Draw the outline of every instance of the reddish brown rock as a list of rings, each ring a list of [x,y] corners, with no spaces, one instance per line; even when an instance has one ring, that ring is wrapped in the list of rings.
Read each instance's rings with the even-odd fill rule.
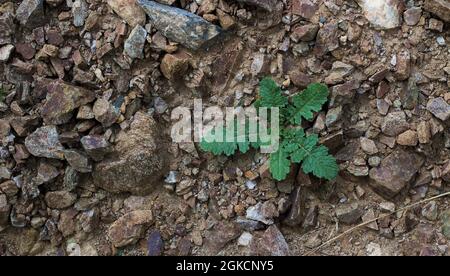
[[[296,15],[298,15],[306,19],[310,19],[314,16],[317,11],[319,7],[314,3],[310,0],[293,0],[292,5],[292,13]]]
[[[371,169],[369,175],[371,179],[370,184],[376,191],[389,198],[393,197],[406,188],[414,179],[419,170],[422,166],[424,162],[423,158],[417,154],[398,149],[384,159],[382,161],[380,167]]]
[[[30,43],[17,43],[16,46],[16,52],[20,54],[24,59],[29,60],[33,58],[36,52],[36,50],[32,47]]]
[[[170,80],[183,77],[184,73],[188,70],[189,64],[188,56],[187,55],[183,53],[178,53],[180,54],[166,54],[161,62],[161,66],[160,67],[161,71],[166,78]]]
[[[60,125],[68,122],[72,116],[73,111],[80,106],[85,105],[91,102],[95,99],[95,92],[60,81],[54,81],[47,86],[48,91],[46,101],[41,110],[41,115],[47,124],[51,124]]]
[[[136,243],[140,239],[143,234],[146,227],[150,226],[153,222],[153,215],[151,210],[139,210],[137,211],[133,211],[124,215],[117,220],[109,227],[108,232],[108,236],[110,240],[115,247],[121,247],[132,244]]]

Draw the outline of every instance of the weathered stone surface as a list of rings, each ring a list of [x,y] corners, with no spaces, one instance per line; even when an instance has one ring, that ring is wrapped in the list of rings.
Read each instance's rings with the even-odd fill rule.
[[[74,26],[78,27],[82,27],[83,26],[88,15],[89,8],[88,5],[85,0],[75,0],[72,7],[73,21]]]
[[[42,162],[39,166],[37,175],[35,179],[36,184],[39,185],[50,182],[54,179],[60,174],[57,168],[45,162]]]
[[[316,43],[314,51],[317,56],[322,56],[339,48],[339,31],[338,26],[336,23],[332,22],[331,23],[325,24],[319,31],[317,35]]]
[[[83,173],[87,173],[92,172],[92,165],[89,159],[83,152],[76,150],[65,150],[64,153],[65,158],[68,162],[72,168],[73,168],[77,171]]]
[[[436,15],[446,22],[450,22],[450,1],[446,0],[425,0],[425,2],[424,9]]]
[[[406,120],[406,114],[402,111],[397,111],[399,112],[394,112],[390,113],[385,117],[381,127],[383,133],[389,136],[396,136],[405,131],[409,129],[409,125]]]
[[[237,224],[230,222],[221,221],[216,224],[212,229],[207,231],[205,235],[205,242],[204,246],[208,253],[208,254],[215,255],[219,253],[228,243],[238,238],[242,232],[241,228]]]
[[[109,158],[105,159],[96,165],[93,175],[94,179],[96,185],[110,192],[130,192],[134,194],[147,194],[153,191],[165,174],[165,157],[163,144],[156,144],[158,140],[158,133],[155,121],[148,115],[144,113],[137,113],[129,131],[119,133],[114,151]]]
[[[124,53],[133,59],[137,59],[136,58],[140,59],[144,58],[144,52],[143,54],[144,46],[146,41],[147,31],[140,25],[136,25],[125,42],[124,47]]]
[[[358,4],[362,7],[364,14],[371,24],[378,28],[385,29],[390,29],[395,28],[400,26],[401,20],[401,1],[397,0],[357,0]]]
[[[141,7],[136,4],[136,0],[107,0],[108,5],[112,8],[115,13],[116,13],[123,19],[132,27],[139,25],[144,26],[146,21],[146,16],[144,11]]]
[[[173,7],[160,4],[153,1],[143,0],[137,0],[137,2],[146,12],[155,28],[159,30],[162,34],[171,40],[180,43],[193,50],[197,50],[198,49],[207,42],[217,37],[221,32],[220,27],[212,24],[200,17],[184,10]]]
[[[400,145],[407,146],[417,146],[418,142],[418,136],[416,131],[409,130],[399,135],[397,139],[397,143]]]
[[[161,236],[160,232],[155,230],[150,233],[147,240],[148,256],[161,256],[164,250],[164,242]]]
[[[11,37],[14,32],[14,27],[13,16],[9,13],[7,12],[3,14],[0,14],[0,45],[11,43],[12,41]]]
[[[300,225],[305,217],[305,193],[304,189],[300,186],[296,187],[291,195],[292,206],[286,218],[283,222],[284,223],[292,227]]]
[[[417,25],[420,20],[422,13],[422,9],[419,7],[412,7],[404,12],[404,19],[406,24],[410,26],[414,26]]]
[[[378,168],[371,168],[369,175],[371,179],[370,184],[376,191],[387,197],[393,197],[399,193],[411,183],[421,167],[424,161],[422,157],[417,154],[398,149],[383,160]]]
[[[292,3],[292,13],[296,15],[298,15],[306,19],[311,19],[315,14],[319,8],[319,6],[312,1],[310,0],[293,0]]]
[[[7,62],[9,59],[15,47],[14,46],[14,45],[9,44],[0,48],[0,62]]]
[[[317,35],[319,29],[319,25],[315,24],[306,24],[308,25],[299,26],[295,27],[292,32],[291,38],[296,42],[302,41],[305,42],[311,41],[315,39]]]
[[[338,219],[341,223],[348,224],[353,224],[360,220],[361,218],[364,213],[362,209],[360,207],[358,203],[350,203],[352,204],[347,204],[341,205],[336,208],[336,215]]]
[[[48,192],[45,196],[45,200],[48,207],[54,209],[64,209],[69,207],[74,204],[77,198],[77,195],[68,191],[57,191],[53,192]]]
[[[143,233],[145,229],[145,227],[150,226],[153,222],[153,215],[151,210],[136,210],[138,211],[133,211],[124,215],[117,220],[109,227],[108,232],[108,236],[110,240],[115,247],[121,247],[132,244],[137,242]]]
[[[188,57],[181,53],[177,53],[179,54],[166,54],[161,62],[160,68],[162,73],[167,79],[172,80],[176,78],[182,78],[184,74],[188,70],[189,62]]]
[[[23,0],[19,6],[16,11],[16,18],[20,23],[22,25],[29,27],[33,27],[39,25],[43,22],[45,17],[44,12],[44,5],[43,7],[44,0]]]
[[[98,162],[103,160],[104,156],[111,151],[111,146],[109,142],[102,136],[94,135],[88,135],[90,136],[85,136],[81,139],[81,143],[83,147],[83,148],[86,152],[93,160]]]
[[[432,114],[438,118],[443,121],[447,121],[450,117],[450,106],[442,97],[438,97],[430,100],[427,105],[427,110],[431,112]]]
[[[116,122],[120,115],[120,110],[114,106],[108,101],[102,98],[99,98],[95,103],[93,107],[93,112],[96,120],[100,122],[105,127],[109,127],[115,123]]]
[[[33,133],[28,136],[25,140],[25,145],[27,149],[33,156],[40,157],[59,159],[63,160],[64,156],[63,152],[64,148],[61,144],[59,140],[59,136],[57,130],[55,126],[45,126],[38,129]]]
[[[41,111],[41,114],[44,120],[48,124],[60,125],[68,122],[72,116],[72,112],[77,108],[91,102],[95,99],[95,92],[60,81],[51,82],[47,87],[48,91],[46,101]]]
[[[255,235],[250,243],[251,253],[252,255],[261,256],[289,256],[291,253],[288,245],[283,235],[275,225],[268,228],[262,235]]]

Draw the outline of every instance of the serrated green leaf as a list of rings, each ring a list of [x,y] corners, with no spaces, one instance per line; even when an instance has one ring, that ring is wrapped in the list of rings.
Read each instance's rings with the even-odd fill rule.
[[[327,86],[317,83],[315,83],[308,86],[307,89],[293,97],[293,103],[295,108],[290,110],[291,116],[291,122],[295,124],[300,125],[303,118],[307,120],[312,120],[314,116],[314,112],[319,112],[324,104],[328,101],[328,96],[329,94]]]
[[[309,135],[297,143],[297,150],[293,152],[291,156],[291,160],[296,163],[299,163],[303,161],[306,157],[310,155],[313,150],[316,146],[319,140],[317,135]]]
[[[255,105],[258,107],[285,107],[288,102],[288,98],[281,94],[281,89],[276,82],[269,78],[264,78],[260,83],[260,98]]]
[[[288,154],[284,151],[283,147],[280,147],[278,151],[270,155],[270,171],[272,175],[273,178],[278,181],[283,181],[281,180],[287,179],[286,178],[290,172],[290,165],[291,163],[288,158]]]
[[[317,177],[326,179],[331,180],[337,177],[339,171],[339,167],[336,162],[336,159],[328,153],[328,149],[323,145],[314,149],[311,154],[307,156],[303,162],[302,167],[303,171],[307,174],[312,173]]]

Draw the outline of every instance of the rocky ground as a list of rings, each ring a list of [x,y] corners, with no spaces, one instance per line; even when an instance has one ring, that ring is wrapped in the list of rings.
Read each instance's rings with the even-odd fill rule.
[[[345,230],[414,203],[450,190],[450,2],[446,0],[282,0],[160,0],[156,2],[144,0],[0,0],[0,255],[304,255]],[[171,111],[178,106],[192,107],[194,98],[202,98],[205,105],[250,106],[258,95],[258,81],[270,75],[290,94],[298,92],[312,82],[326,83],[330,88],[331,98],[327,108],[303,127],[321,136],[321,142],[330,148],[340,163],[340,176],[334,182],[323,182],[301,173],[294,167],[288,180],[278,183],[271,179],[267,169],[267,156],[254,152],[229,158],[204,154],[195,143],[174,144],[170,139]],[[450,255],[450,199],[440,198],[373,222],[313,253],[319,255]]]

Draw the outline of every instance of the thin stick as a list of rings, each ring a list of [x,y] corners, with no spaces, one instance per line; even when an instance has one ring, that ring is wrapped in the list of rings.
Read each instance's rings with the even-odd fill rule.
[[[450,195],[450,191],[424,200],[423,200],[399,209],[391,213],[380,216],[379,217],[369,221],[360,224],[347,230],[333,238],[327,241],[316,248],[310,251],[305,256],[309,256],[313,254],[343,237],[357,229],[358,229],[367,225],[395,214],[409,209],[437,199],[445,197]]]

